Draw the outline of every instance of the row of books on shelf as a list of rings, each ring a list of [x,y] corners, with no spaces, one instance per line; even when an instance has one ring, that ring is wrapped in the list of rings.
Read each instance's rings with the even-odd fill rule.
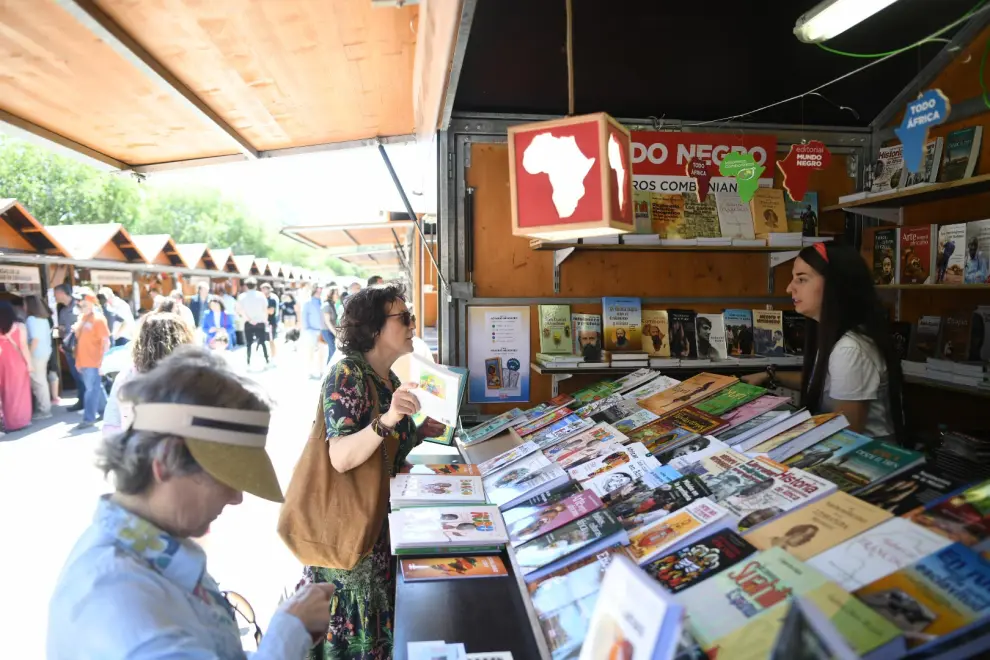
[[[724,358],[677,358],[653,357],[640,353],[616,353],[602,352],[600,361],[589,361],[580,356],[540,354],[536,354],[536,363],[541,367],[549,369],[598,369],[605,368],[624,369],[646,367],[661,369],[685,369],[692,370],[713,369],[717,370],[757,368],[773,365],[785,367],[799,366],[803,364],[803,356],[791,354],[765,356],[761,355],[752,355],[728,356]]]
[[[967,483],[990,454],[985,440],[962,436],[946,443],[933,463],[920,453],[849,431],[844,416],[796,410],[787,399],[729,377],[705,373],[682,382],[642,369],[615,381],[604,381],[524,411],[514,409],[465,432],[463,445],[478,444],[506,431],[517,437],[517,446],[478,465],[416,466],[393,482],[391,530],[395,554],[440,554],[442,558],[403,558],[404,580],[506,576],[502,559],[485,555],[510,547],[553,658],[600,658],[614,644],[626,644],[627,657],[673,657],[674,652],[764,658],[810,636],[824,648],[807,657],[903,657],[908,651],[964,657],[990,647],[984,628],[990,621],[990,565],[981,554],[990,546],[990,483]]]
[[[978,306],[971,311],[957,311],[944,316],[930,315],[923,316],[914,324],[898,322],[893,325],[894,339],[904,374],[972,387],[989,387],[987,368],[990,360],[990,306]]]
[[[868,198],[872,195],[886,194],[900,189],[919,188],[938,182],[943,183],[971,178],[976,170],[982,140],[982,125],[952,131],[945,139],[939,137],[928,140],[925,147],[925,157],[920,172],[908,172],[903,160],[903,145],[899,144],[881,148],[876,162],[868,173],[867,190],[838,198],[840,204]]]
[[[721,313],[703,313],[685,309],[643,309],[640,297],[603,297],[603,315],[572,313],[570,305],[539,305],[540,350],[536,361],[545,365],[587,362],[645,360],[655,358],[724,360],[731,357],[800,355],[803,351],[805,318],[796,312],[773,310],[728,309]],[[674,366],[660,363],[651,366]]]
[[[583,238],[578,240],[585,245],[656,245],[670,247],[772,247],[799,249],[820,242],[830,242],[834,238],[830,236],[805,236],[800,232],[772,232],[761,238],[717,237],[678,238],[662,238],[660,234],[639,233]]]
[[[873,231],[873,272],[875,285],[906,284],[990,284],[990,220],[979,220],[965,223],[877,229]]]

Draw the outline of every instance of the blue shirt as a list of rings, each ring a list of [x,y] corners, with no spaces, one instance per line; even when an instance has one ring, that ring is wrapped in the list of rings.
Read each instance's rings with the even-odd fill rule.
[[[304,329],[311,331],[319,332],[327,328],[322,312],[322,302],[317,298],[312,298],[303,306],[303,325]]]
[[[192,540],[175,538],[104,497],[100,500],[93,523],[78,541],[61,573],[50,604],[47,639],[48,660],[150,659],[173,658],[188,660],[241,660],[247,657],[241,646],[238,628],[230,608],[212,577],[206,571],[206,557],[201,547]],[[303,660],[313,640],[299,619],[281,610],[274,615],[254,660]]]
[[[52,327],[47,319],[33,316],[27,316],[26,323],[29,347],[31,341],[37,339],[38,343],[34,350],[32,350],[32,356],[37,359],[43,359],[47,360],[51,355],[52,351]]]

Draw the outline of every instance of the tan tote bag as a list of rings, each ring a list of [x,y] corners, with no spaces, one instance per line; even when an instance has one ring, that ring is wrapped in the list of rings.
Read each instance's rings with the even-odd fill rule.
[[[334,469],[329,458],[322,396],[307,443],[291,478],[279,516],[277,531],[288,548],[304,565],[350,570],[373,549],[385,521],[389,497],[390,457],[395,456],[398,449],[398,437],[391,436],[381,443],[381,450],[374,453],[360,466],[342,473]],[[365,382],[372,398],[371,419],[379,414],[380,405],[376,387],[369,377]]]

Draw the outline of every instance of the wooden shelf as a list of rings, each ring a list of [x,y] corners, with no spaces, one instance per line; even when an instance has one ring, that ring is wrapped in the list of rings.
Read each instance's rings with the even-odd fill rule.
[[[607,374],[619,376],[649,367],[615,367],[573,368],[568,367],[562,368],[544,367],[535,362],[531,364],[532,372],[543,375],[578,375],[583,374],[602,375]],[[726,362],[690,366],[670,367],[650,367],[664,374],[673,372],[694,373],[708,371],[726,372],[731,371],[750,372],[764,370],[767,365],[750,365]],[[800,370],[803,365],[793,364],[776,365],[778,370]]]
[[[711,252],[762,253],[796,251],[802,250],[804,246],[783,247],[753,246],[674,246],[652,245],[634,245],[618,244],[608,245],[531,241],[531,248],[538,251],[557,250],[572,248],[581,251],[648,252],[697,252],[702,253]]]
[[[974,396],[986,398],[990,398],[990,389],[986,389],[951,383],[919,376],[905,374],[903,377],[905,383]]]
[[[875,207],[900,207],[990,191],[990,174],[955,181],[931,184],[915,188],[900,190],[869,196],[857,200],[824,207],[821,212],[826,212],[856,208]]]
[[[931,291],[940,290],[947,290],[958,291],[962,290],[983,291],[990,290],[990,284],[893,284],[889,285],[875,285],[878,290],[927,290]]]

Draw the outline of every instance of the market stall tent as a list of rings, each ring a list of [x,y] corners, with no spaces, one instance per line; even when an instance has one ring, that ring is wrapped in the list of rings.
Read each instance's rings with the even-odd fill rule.
[[[250,275],[257,276],[259,273],[255,261],[254,255],[233,255],[232,259],[235,263],[237,267],[237,270],[241,275],[246,276]]]
[[[149,264],[172,266],[189,268],[178,251],[174,242],[168,234],[155,234],[153,235],[131,235],[132,241],[147,259]]]
[[[124,227],[118,223],[66,225],[48,225],[47,230],[68,252],[70,257],[77,260],[99,260],[123,262],[135,264],[149,264],[148,260],[135,244]]]
[[[24,253],[63,257],[68,257],[69,253],[59,243],[49,231],[44,227],[15,199],[1,199],[0,204],[0,251],[7,252],[20,252]]]
[[[176,244],[176,250],[189,268],[204,270],[219,270],[218,259],[215,259],[213,253],[205,243],[196,243],[192,244]]]

